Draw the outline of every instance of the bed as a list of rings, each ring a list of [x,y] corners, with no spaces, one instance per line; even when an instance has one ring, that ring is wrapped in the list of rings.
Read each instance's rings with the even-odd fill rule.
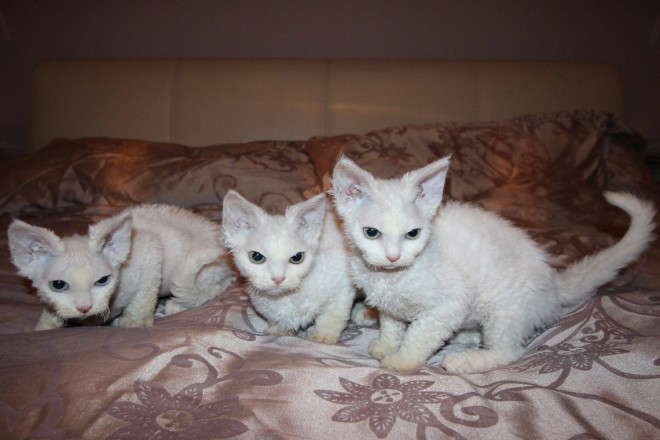
[[[546,249],[557,268],[615,242],[628,227],[627,215],[603,201],[603,190],[627,190],[660,205],[659,187],[643,161],[644,139],[626,124],[619,69],[606,63],[410,60],[158,59],[154,60],[71,60],[41,62],[34,73],[30,152],[2,160],[0,213],[0,438],[97,439],[159,438],[334,439],[466,439],[481,438],[624,439],[660,437],[660,244],[655,244],[589,301],[531,338],[525,356],[508,367],[471,375],[452,375],[441,369],[442,350],[418,374],[404,375],[382,370],[366,349],[379,327],[349,323],[338,345],[319,344],[300,337],[276,337],[265,333],[266,322],[253,311],[240,279],[219,298],[204,305],[159,319],[149,328],[76,327],[34,332],[41,307],[29,283],[17,275],[9,260],[6,230],[13,217],[63,233],[84,232],[88,224],[138,203],[172,203],[219,221],[223,196],[231,188],[273,213],[327,189],[334,162],[343,153],[380,177],[395,176],[452,153],[446,197],[476,203],[525,228]]]

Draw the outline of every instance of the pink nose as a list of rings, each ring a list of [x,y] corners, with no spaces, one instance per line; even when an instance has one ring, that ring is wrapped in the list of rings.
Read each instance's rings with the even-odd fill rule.
[[[283,276],[272,276],[271,279],[278,287],[285,279],[285,277]]]
[[[84,314],[90,311],[92,307],[90,306],[81,306],[77,307],[77,309],[80,313]]]
[[[394,255],[392,256],[388,255],[387,258],[391,263],[398,261],[400,257],[400,255]]]

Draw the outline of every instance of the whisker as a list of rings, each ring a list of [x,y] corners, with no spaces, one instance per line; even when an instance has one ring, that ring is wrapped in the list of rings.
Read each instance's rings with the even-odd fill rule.
[[[106,307],[100,314],[102,318],[102,321],[105,322],[107,321],[110,315],[110,308],[108,307]]]

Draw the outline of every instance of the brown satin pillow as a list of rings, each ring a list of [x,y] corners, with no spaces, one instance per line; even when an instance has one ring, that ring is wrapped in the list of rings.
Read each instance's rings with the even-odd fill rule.
[[[632,140],[635,135],[610,114],[601,112],[577,111],[525,116],[504,121],[486,122],[461,122],[409,125],[378,130],[362,135],[351,134],[339,136],[310,138],[305,145],[315,164],[317,172],[326,184],[338,157],[343,153],[380,178],[396,177],[406,171],[420,167],[440,157],[452,154],[449,191],[452,197],[464,200],[471,200],[496,187],[532,185],[553,177],[588,179],[601,178],[592,174],[597,170],[604,135],[612,133],[627,133]],[[554,176],[551,167],[560,174]]]
[[[314,162],[325,189],[329,188],[331,173],[338,157],[344,153],[362,167],[383,178],[394,177],[452,153],[452,160],[445,189],[445,197],[475,203],[504,216],[527,229],[553,252],[575,256],[612,243],[612,237],[620,236],[628,225],[628,217],[603,199],[602,192],[607,189],[626,189],[652,199],[657,192],[657,185],[641,159],[641,138],[611,114],[592,111],[577,111],[524,116],[504,121],[409,125],[373,131],[367,134],[312,138],[304,145]]]
[[[85,205],[121,207],[139,203],[169,203],[206,212],[211,217],[219,218],[222,200],[228,189],[234,189],[272,213],[280,213],[290,204],[301,201],[321,191],[311,161],[298,142],[264,141],[203,147],[190,147],[173,144],[131,140],[100,138],[85,138],[73,140],[55,140],[42,150],[27,156],[4,161],[7,172],[0,176],[1,193],[0,211],[15,214]]]

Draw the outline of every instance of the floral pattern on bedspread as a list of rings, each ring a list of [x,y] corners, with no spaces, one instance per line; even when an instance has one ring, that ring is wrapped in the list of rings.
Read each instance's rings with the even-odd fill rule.
[[[525,356],[510,366],[482,374],[453,375],[440,368],[442,357],[456,346],[438,352],[418,374],[406,375],[388,372],[367,354],[368,343],[378,336],[378,326],[362,327],[351,322],[337,345],[323,345],[298,337],[276,337],[266,333],[266,322],[254,312],[239,280],[220,298],[194,309],[158,319],[152,328],[76,327],[40,332],[32,332],[41,307],[29,285],[18,276],[9,261],[6,234],[0,234],[0,438],[99,439],[153,438],[158,439],[445,439],[504,438],[603,439],[656,438],[660,436],[660,246],[656,242],[636,264],[598,292],[596,297],[532,337]],[[396,127],[361,136],[351,135],[313,140],[307,150],[285,143],[277,147],[293,156],[265,155],[267,164],[246,153],[251,166],[235,173],[237,186],[251,191],[255,202],[282,180],[287,198],[299,200],[321,189],[307,152],[323,177],[341,151],[365,165],[395,175],[452,151],[455,161],[450,196],[465,198],[501,213],[523,226],[548,249],[556,266],[614,242],[627,229],[628,219],[601,199],[603,189],[627,189],[659,203],[659,189],[640,159],[638,138],[609,115],[591,112],[534,116],[499,122]],[[4,232],[13,215],[61,233],[84,232],[88,223],[109,215],[131,200],[126,195],[158,194],[166,202],[180,202],[194,175],[180,181],[182,186],[143,188],[139,185],[113,200],[105,188],[94,189],[94,179],[78,179],[91,185],[77,194],[78,202],[46,190],[74,182],[46,176],[30,181],[24,173],[30,162],[7,174],[33,183],[4,197],[0,228]],[[190,206],[216,219],[221,210],[215,191],[199,191],[209,202],[191,199]],[[110,140],[85,140],[71,148],[88,148],[111,158]],[[166,145],[160,155],[174,155],[159,164],[181,163],[176,155],[190,152]],[[255,181],[260,165],[272,170],[274,178],[261,185]],[[158,144],[130,141],[131,148],[153,148]]]
[[[0,432],[3,438],[26,438],[29,434],[49,438],[367,438],[507,438],[515,435],[533,439],[540,433],[553,432],[553,438],[571,438],[582,435],[598,438],[629,438],[633,429],[642,439],[656,436],[660,427],[656,397],[660,375],[657,345],[660,311],[660,292],[630,292],[622,296],[602,295],[567,316],[531,342],[527,356],[509,367],[478,375],[455,376],[440,369],[438,355],[417,375],[397,375],[383,370],[366,353],[368,342],[377,336],[377,328],[351,326],[346,332],[358,334],[333,347],[293,337],[276,337],[263,333],[267,325],[251,308],[238,284],[222,300],[157,321],[154,327],[145,329],[73,328],[51,331],[46,341],[42,333],[34,332],[0,336],[2,373],[1,378]],[[232,307],[221,306],[227,300]]]

